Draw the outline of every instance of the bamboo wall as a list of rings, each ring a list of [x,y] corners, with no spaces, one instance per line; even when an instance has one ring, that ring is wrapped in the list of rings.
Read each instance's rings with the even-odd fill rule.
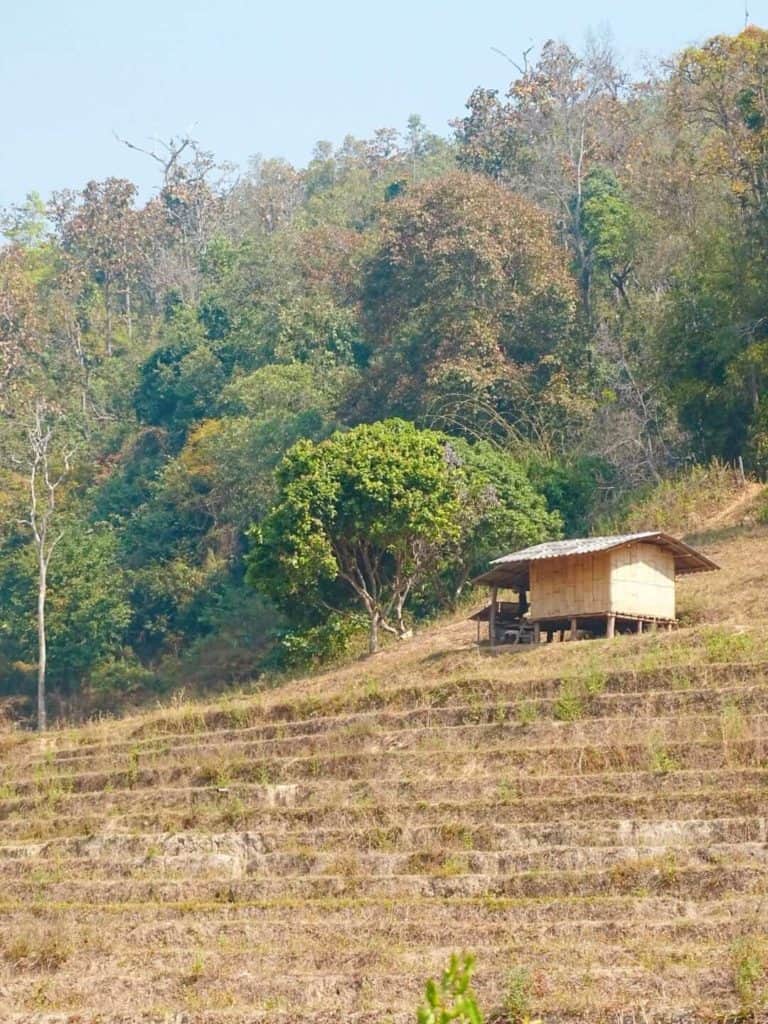
[[[652,544],[637,543],[611,552],[611,610],[620,614],[668,619],[675,619],[675,579],[674,558],[671,552]]]
[[[534,561],[530,563],[531,618],[568,617],[573,615],[608,612],[610,608],[611,592],[611,567],[610,552],[599,553]]]
[[[612,551],[530,562],[530,583],[531,617],[535,619],[613,613],[639,617],[670,619],[675,618],[675,584],[674,559],[671,553],[655,545],[638,543]]]

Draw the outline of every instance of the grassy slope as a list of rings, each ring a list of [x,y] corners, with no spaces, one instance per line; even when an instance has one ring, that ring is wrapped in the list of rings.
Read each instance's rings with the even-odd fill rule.
[[[738,504],[696,540],[724,569],[680,584],[682,610],[696,623],[673,634],[558,645],[491,658],[476,652],[473,623],[453,622],[361,663],[264,693],[203,704],[181,702],[140,716],[55,732],[44,738],[0,732],[0,1020],[147,1023],[181,1010],[188,1022],[411,1020],[424,980],[454,949],[469,948],[479,955],[478,990],[486,1008],[502,1003],[509,969],[526,968],[533,982],[532,1007],[544,1020],[641,1020],[698,1019],[755,1009],[764,998],[768,923],[768,669],[768,528],[738,525],[747,510]]]

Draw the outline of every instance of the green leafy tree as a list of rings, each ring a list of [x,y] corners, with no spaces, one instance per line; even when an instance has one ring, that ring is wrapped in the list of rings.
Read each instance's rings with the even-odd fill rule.
[[[322,600],[322,583],[343,582],[362,605],[369,619],[369,650],[377,651],[380,628],[400,637],[406,636],[405,605],[414,587],[433,570],[446,546],[458,538],[460,531],[460,507],[452,468],[447,457],[445,439],[433,431],[423,431],[402,420],[388,420],[339,433],[319,444],[302,440],[289,451],[277,471],[278,499],[262,523],[251,530],[252,548],[248,557],[248,580],[288,610],[296,603]]]
[[[60,520],[57,546],[46,576],[46,599],[45,618],[47,661],[46,681],[56,692],[70,696],[81,691],[90,673],[104,660],[121,657],[125,633],[131,614],[127,576],[120,562],[117,537],[113,531],[104,526],[92,527],[86,523],[81,511],[72,509]],[[10,661],[28,662],[38,660],[38,640],[34,616],[30,614],[39,584],[36,551],[16,537],[6,543],[0,562],[0,649]]]
[[[453,598],[458,597],[470,576],[487,568],[488,561],[510,551],[561,536],[563,523],[560,514],[549,510],[546,499],[532,484],[523,465],[507,453],[487,442],[468,443],[462,440],[451,440],[450,445],[460,469],[462,481],[460,487],[461,533],[453,558],[449,559],[442,571],[450,581]]]
[[[585,177],[580,211],[581,231],[584,241],[584,263],[589,265],[590,276],[596,268],[606,273],[612,285],[623,299],[628,302],[626,287],[633,265],[633,247],[635,228],[635,216],[630,203],[615,173],[608,168],[597,166]]]
[[[763,418],[762,399],[768,380],[768,329],[763,312],[768,298],[762,256],[755,252],[739,224],[726,224],[718,229],[713,226],[674,266],[673,285],[661,304],[656,325],[657,364],[665,388],[700,457],[733,459],[751,452],[760,468],[765,465],[760,456]]]
[[[266,366],[236,379],[223,391],[222,404],[228,415],[204,421],[192,430],[178,458],[164,468],[160,482],[162,495],[178,509],[209,516],[216,531],[234,530],[239,535],[256,519],[261,519],[275,498],[274,469],[288,449],[300,439],[323,440],[339,426],[335,410],[350,374],[341,369],[326,367],[324,371],[304,363]]]

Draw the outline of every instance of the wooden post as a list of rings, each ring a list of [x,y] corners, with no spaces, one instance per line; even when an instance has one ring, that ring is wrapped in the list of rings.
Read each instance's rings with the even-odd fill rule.
[[[541,628],[539,623],[534,623],[534,643],[538,645],[541,641]]]
[[[606,630],[606,634],[608,638],[614,638],[615,634],[616,618],[615,614],[607,614]]]
[[[642,634],[644,629],[644,623],[642,619],[637,619],[636,630],[637,634]]]
[[[552,630],[547,630],[546,633],[546,642],[550,645],[553,641],[553,637],[554,635]]]
[[[491,589],[491,603],[489,617],[489,641],[490,647],[494,648],[496,639],[495,635],[496,629],[496,611],[498,588],[493,586]]]
[[[572,618],[570,625],[570,640],[573,641],[577,640],[578,624],[576,618]]]

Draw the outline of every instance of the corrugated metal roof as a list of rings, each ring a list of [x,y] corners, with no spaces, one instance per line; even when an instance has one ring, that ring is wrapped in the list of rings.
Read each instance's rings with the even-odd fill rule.
[[[610,550],[637,542],[653,543],[670,551],[674,557],[675,574],[679,576],[691,573],[711,571],[720,568],[712,560],[683,542],[660,531],[645,531],[635,533],[547,542],[503,556],[493,561],[489,570],[471,581],[476,584],[523,589],[529,589],[529,564],[534,561],[575,556]]]
[[[542,543],[495,559],[491,564],[495,565],[585,554],[611,549],[632,542],[661,536],[656,530],[637,533],[586,538],[579,538]]]

